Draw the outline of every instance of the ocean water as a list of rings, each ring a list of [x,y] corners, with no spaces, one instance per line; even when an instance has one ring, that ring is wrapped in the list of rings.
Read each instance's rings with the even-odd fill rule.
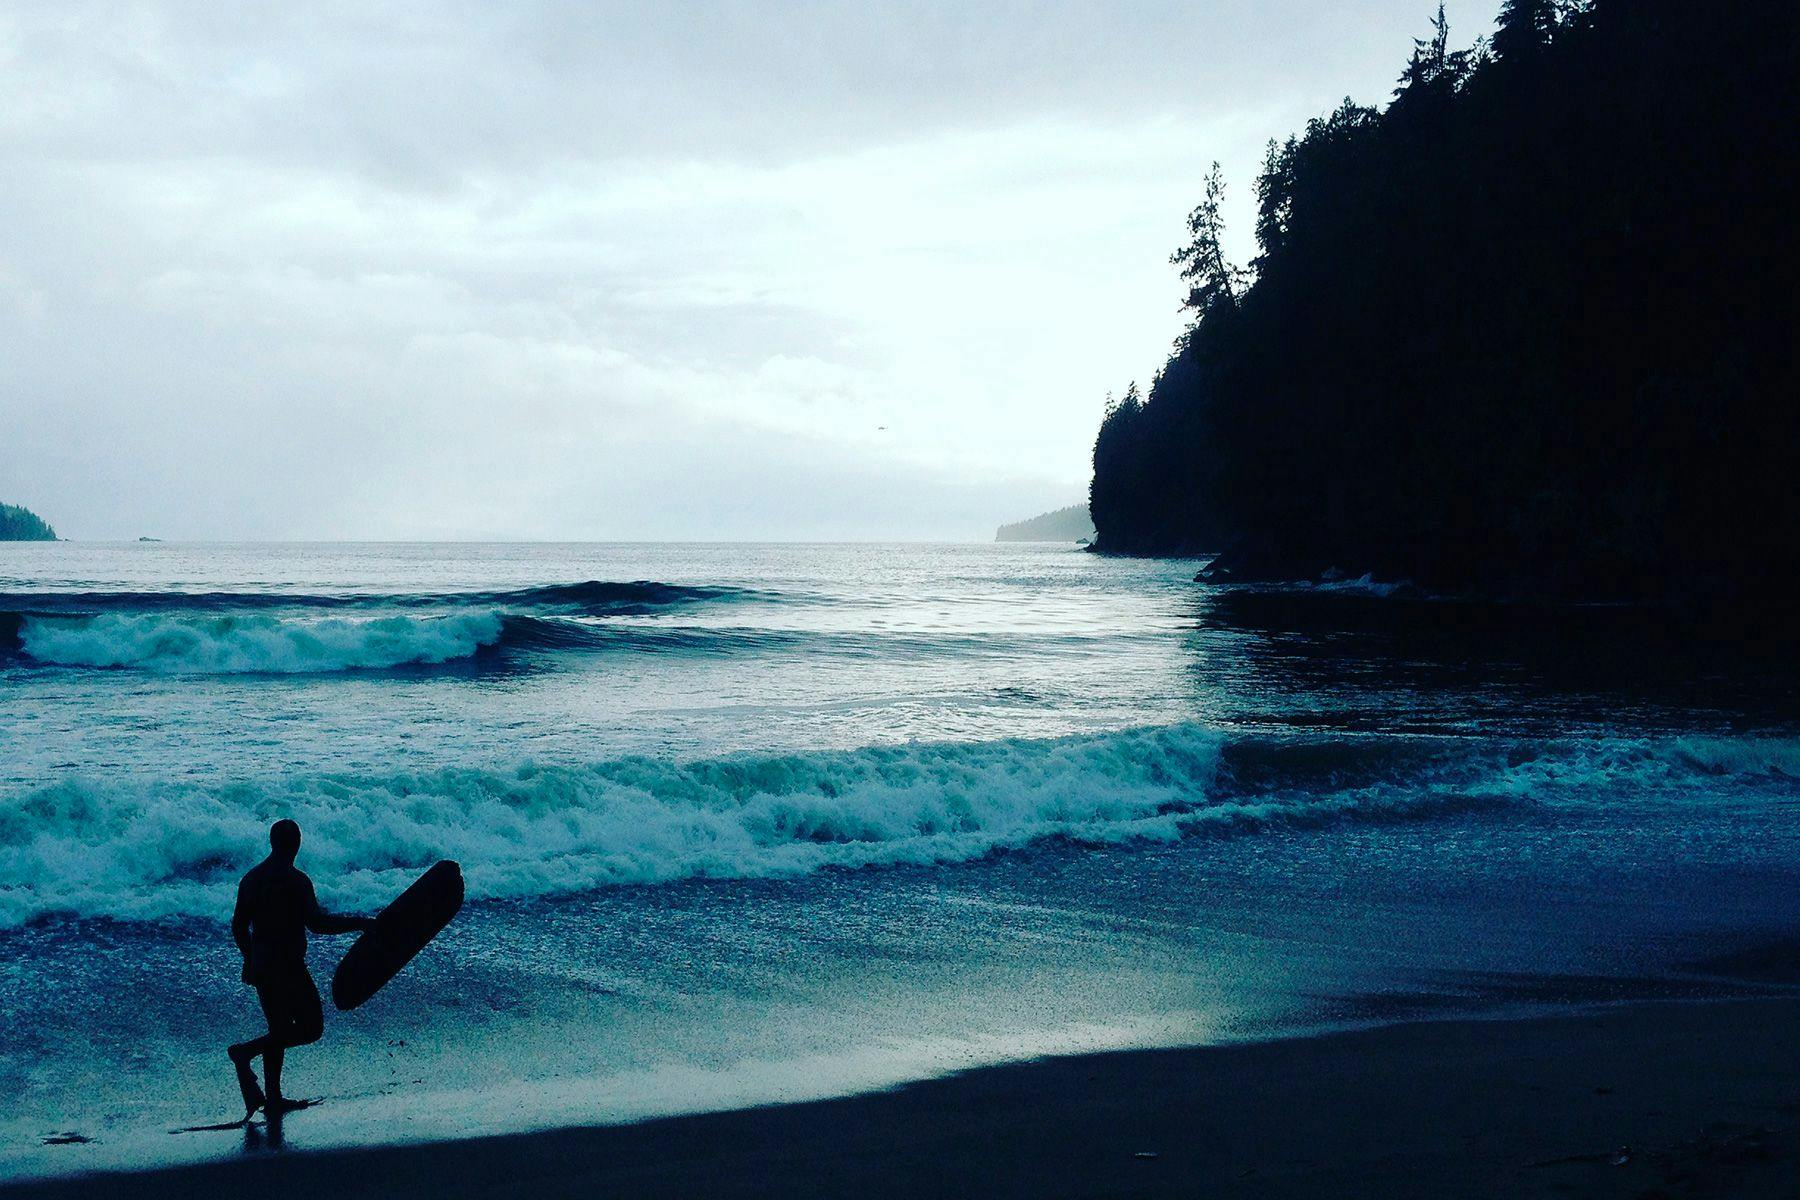
[[[372,912],[438,857],[463,863],[470,902],[439,942],[364,1009],[328,1016],[325,1041],[289,1055],[288,1090],[326,1101],[284,1123],[282,1144],[302,1148],[595,1122],[856,1091],[983,1063],[1086,1049],[1236,1040],[1396,1019],[1786,988],[1800,973],[1783,950],[1800,920],[1800,723],[1791,663],[1620,609],[1537,611],[1410,600],[1368,580],[1310,589],[1236,590],[1192,582],[1195,562],[1104,560],[1066,546],[0,544],[0,1097],[0,1177],[266,1152],[271,1132],[171,1132],[236,1115],[225,1046],[258,1028],[225,925],[238,876],[261,856],[270,821],[293,815],[306,831],[301,861],[330,908]],[[348,940],[315,938],[310,961],[323,981]]]

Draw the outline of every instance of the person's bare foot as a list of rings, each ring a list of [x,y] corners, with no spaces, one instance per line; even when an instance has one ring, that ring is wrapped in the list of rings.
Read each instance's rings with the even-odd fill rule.
[[[259,1084],[249,1065],[252,1056],[244,1052],[244,1047],[235,1045],[228,1049],[228,1055],[234,1067],[246,1111],[245,1115],[246,1119],[265,1104],[265,1097]]]
[[[274,1096],[267,1099],[266,1112],[273,1116],[277,1116],[310,1107],[318,1101],[314,1100],[296,1100],[281,1096]]]

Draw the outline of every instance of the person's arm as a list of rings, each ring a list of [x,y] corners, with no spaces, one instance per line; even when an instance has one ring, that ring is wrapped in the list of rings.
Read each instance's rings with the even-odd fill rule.
[[[332,914],[325,911],[318,902],[314,888],[309,878],[306,885],[307,895],[306,927],[316,934],[338,934],[365,931],[374,927],[373,918]]]
[[[240,883],[231,926],[233,939],[240,951],[243,958],[242,977],[246,983],[250,981],[251,936],[249,903],[247,898],[248,878]]]

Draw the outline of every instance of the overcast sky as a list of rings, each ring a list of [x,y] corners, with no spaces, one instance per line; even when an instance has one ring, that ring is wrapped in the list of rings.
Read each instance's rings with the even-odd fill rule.
[[[1424,0],[1183,0],[1167,3],[476,3],[247,5],[10,0],[0,11],[0,500],[29,504],[68,537],[707,539],[989,538],[996,524],[1084,498],[1092,438],[1106,393],[1153,374],[1181,326],[1178,282],[1167,263],[1211,159],[1225,163],[1239,248],[1247,250],[1251,186],[1262,145],[1349,96],[1383,102],[1433,7]],[[1488,31],[1498,0],[1459,0],[1448,7],[1458,45]]]

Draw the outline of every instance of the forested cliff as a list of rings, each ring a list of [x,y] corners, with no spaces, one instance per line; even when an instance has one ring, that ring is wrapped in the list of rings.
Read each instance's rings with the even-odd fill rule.
[[[1258,257],[1242,269],[1223,255],[1217,169],[1175,260],[1188,284],[1193,321],[1148,391],[1111,404],[1096,439],[1091,504],[1100,550],[1127,553],[1220,553],[1219,571],[1254,577],[1307,577],[1332,569],[1468,590],[1627,599],[1740,592],[1794,565],[1800,538],[1796,385],[1796,27],[1795,5],[1663,0],[1507,0],[1493,36],[1456,52],[1442,17],[1418,44],[1385,111],[1346,103],[1282,143],[1272,142],[1256,188]]]
[[[0,503],[0,541],[53,541],[57,538],[54,530],[36,514],[20,506]]]

